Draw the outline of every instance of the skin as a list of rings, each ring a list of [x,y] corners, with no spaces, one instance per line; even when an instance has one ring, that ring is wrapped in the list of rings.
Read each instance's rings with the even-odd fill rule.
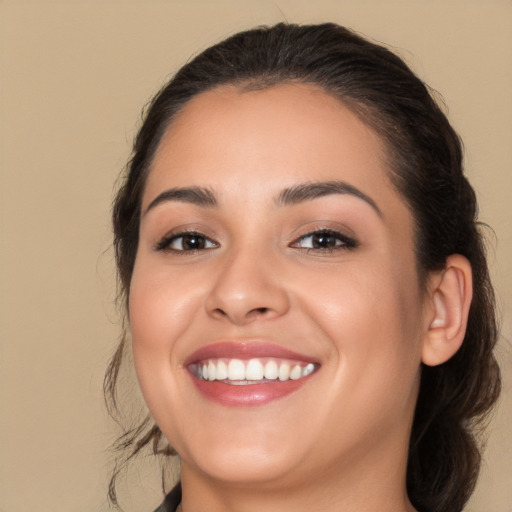
[[[407,447],[419,382],[419,370],[429,326],[442,327],[439,318],[434,323],[433,299],[419,287],[414,249],[412,215],[390,180],[384,145],[379,136],[339,101],[313,86],[288,84],[257,91],[241,91],[227,86],[197,96],[186,105],[167,130],[156,153],[143,196],[140,240],[131,284],[129,310],[135,364],[142,391],[152,415],[182,460],[183,504],[184,512],[217,511],[248,512],[266,510],[290,511],[413,512],[405,491]],[[266,341],[309,356],[320,363],[320,367],[299,390],[281,399],[254,407],[229,407],[210,401],[198,392],[184,362],[196,349],[223,340],[251,343]],[[353,194],[330,194],[292,204],[277,204],[276,199],[283,190],[302,183],[342,181],[365,194],[375,205]],[[148,206],[167,189],[193,186],[206,187],[214,193],[219,205],[212,207],[179,200],[162,200],[148,210]],[[174,239],[170,250],[155,249],[164,237],[189,229],[204,234],[205,250],[180,250],[182,239]],[[332,251],[311,247],[310,233],[322,229],[341,232],[342,238]],[[357,242],[354,247],[345,245],[346,236]]]

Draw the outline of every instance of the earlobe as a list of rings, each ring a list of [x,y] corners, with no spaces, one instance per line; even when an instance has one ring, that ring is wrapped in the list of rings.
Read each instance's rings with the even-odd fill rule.
[[[440,273],[433,276],[429,293],[431,304],[429,321],[422,348],[422,362],[429,366],[439,365],[447,361],[455,354],[462,344],[465,335],[472,295],[472,270],[469,262],[463,255],[451,255],[447,259],[445,268]]]

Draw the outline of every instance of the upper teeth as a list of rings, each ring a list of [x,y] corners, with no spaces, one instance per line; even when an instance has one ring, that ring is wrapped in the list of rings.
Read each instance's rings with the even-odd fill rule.
[[[297,380],[310,374],[316,369],[316,365],[312,363],[307,364],[294,361],[266,358],[264,359],[252,359],[248,360],[234,359],[212,359],[193,365],[193,370],[199,379],[212,381],[217,380],[241,381],[248,382],[246,381],[276,380],[284,381],[289,380]]]

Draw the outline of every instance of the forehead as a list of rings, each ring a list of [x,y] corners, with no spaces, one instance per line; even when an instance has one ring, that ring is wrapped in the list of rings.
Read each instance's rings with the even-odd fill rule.
[[[283,84],[259,90],[244,90],[231,86],[220,87],[198,95],[188,102],[172,121],[161,141],[152,164],[143,202],[143,208],[162,188],[198,185],[245,193],[290,187],[299,182],[343,180],[360,189],[377,194],[381,201],[400,199],[389,178],[386,146],[374,130],[362,121],[343,103],[317,86],[302,84]]]
[[[259,147],[258,156],[297,148],[294,143],[308,141],[311,146],[315,145],[320,148],[331,143],[338,145],[341,139],[346,139],[355,150],[362,149],[379,159],[384,158],[387,152],[386,145],[372,128],[366,124],[344,103],[318,86],[307,84],[288,84],[284,83],[260,89],[250,89],[233,86],[222,86],[200,94],[191,99],[173,118],[158,148],[167,146],[187,148],[192,142],[207,149],[212,150],[220,137],[224,135],[232,137],[233,144],[243,142],[256,148],[258,143],[266,145]],[[275,145],[266,144],[270,140],[274,140]],[[350,131],[354,136],[348,137]]]

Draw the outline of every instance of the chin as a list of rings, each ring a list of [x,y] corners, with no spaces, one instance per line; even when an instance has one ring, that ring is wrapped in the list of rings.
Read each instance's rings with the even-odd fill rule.
[[[299,453],[290,453],[290,450],[283,450],[283,442],[275,446],[268,443],[254,443],[248,444],[246,438],[243,440],[227,442],[220,440],[216,443],[211,443],[208,447],[197,454],[184,455],[182,459],[182,468],[186,471],[187,466],[206,475],[215,480],[227,483],[248,486],[252,484],[271,484],[282,480],[299,466]]]

